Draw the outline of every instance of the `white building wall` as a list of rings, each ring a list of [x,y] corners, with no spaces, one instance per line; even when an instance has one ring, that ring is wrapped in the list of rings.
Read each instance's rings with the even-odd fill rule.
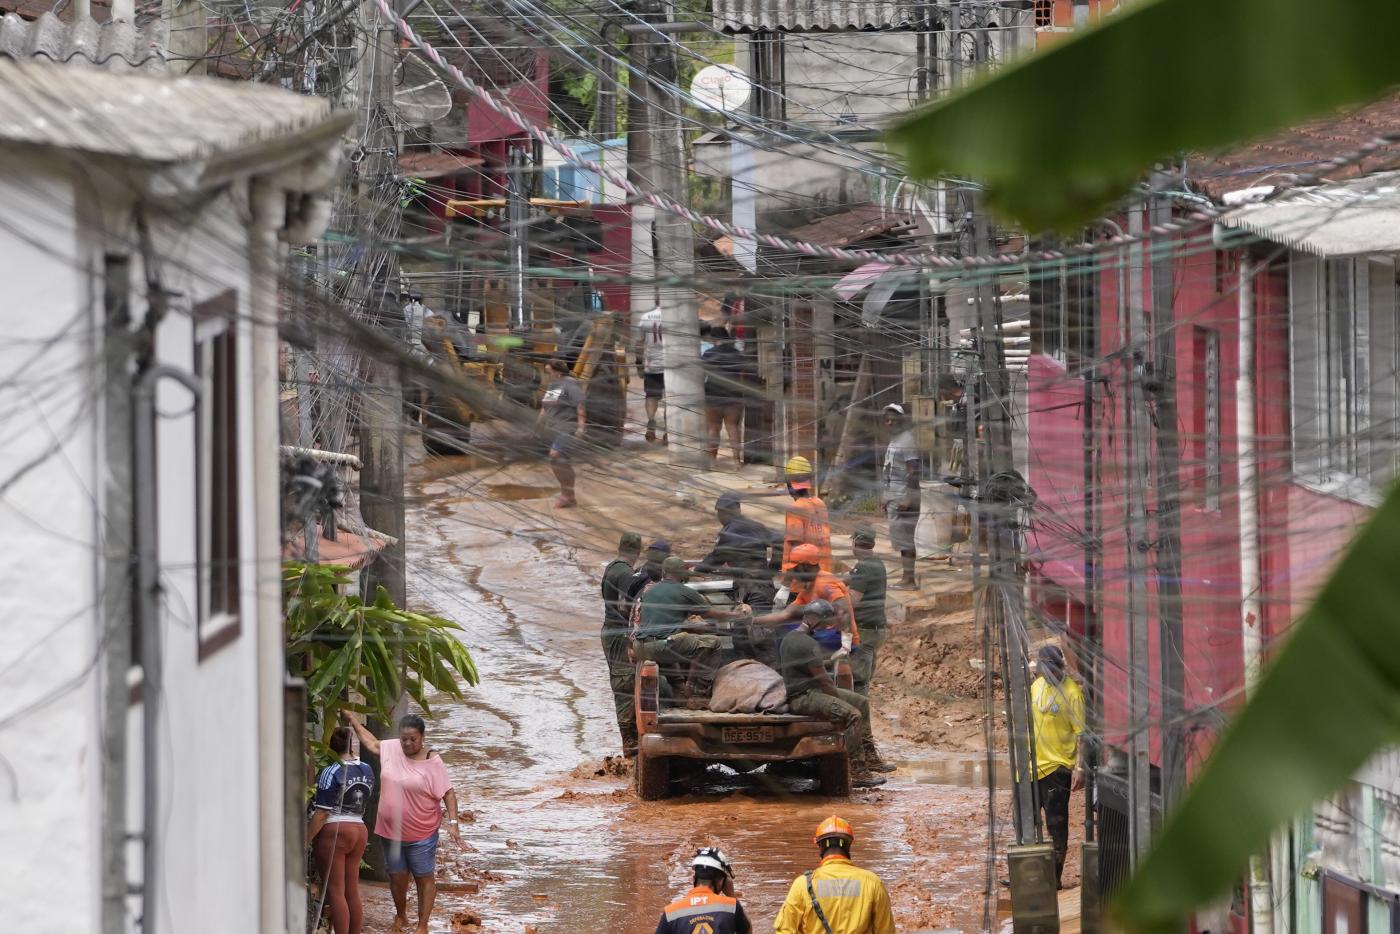
[[[97,531],[93,502],[99,488],[91,375],[95,369],[91,336],[102,294],[76,266],[77,247],[72,218],[73,190],[63,175],[7,152],[0,177],[0,375],[0,539],[4,544],[0,572],[0,828],[0,931],[63,934],[96,930],[100,909],[100,829],[101,761],[98,712]]]
[[[0,280],[6,283],[0,319],[0,486],[60,438],[57,450],[0,497],[0,534],[7,545],[0,573],[0,816],[8,844],[0,848],[0,931],[65,934],[98,930],[101,904],[101,792],[98,531],[101,445],[95,412],[100,411],[93,341],[103,306],[100,272],[103,253],[123,252],[132,258],[133,316],[139,321],[148,308],[139,243],[128,201],[93,198],[93,179],[79,180],[86,193],[77,201],[57,159],[52,169],[0,155]],[[254,410],[246,187],[191,210],[150,213],[161,283],[170,295],[170,312],[157,333],[159,362],[191,373],[194,360],[193,306],[232,287],[238,296],[241,615],[239,637],[201,661],[196,532],[195,416],[190,391],[170,379],[160,383],[157,439],[164,676],[159,773],[161,866],[155,923],[162,932],[246,932],[260,930],[259,753],[284,737],[259,735],[256,635],[260,625],[280,626],[280,618],[258,619],[257,570],[281,561],[277,553],[259,556],[253,481],[255,420],[278,415]],[[128,831],[142,830],[142,705],[128,712]],[[128,847],[128,876],[140,883],[142,851],[139,842]],[[140,898],[130,899],[133,928],[142,908]],[[283,801],[267,802],[281,818]]]

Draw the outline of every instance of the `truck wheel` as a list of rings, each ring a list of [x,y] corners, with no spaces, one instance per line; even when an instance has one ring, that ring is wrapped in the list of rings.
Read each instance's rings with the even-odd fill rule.
[[[848,797],[851,790],[851,776],[849,759],[844,752],[821,757],[819,761],[819,781],[821,793],[833,797]]]
[[[661,800],[669,794],[670,776],[669,760],[664,757],[649,757],[639,754],[636,763],[636,785],[638,796],[643,800]]]

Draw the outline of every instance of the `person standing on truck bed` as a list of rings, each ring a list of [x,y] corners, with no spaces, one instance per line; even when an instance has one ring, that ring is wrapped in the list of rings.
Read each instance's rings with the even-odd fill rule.
[[[692,862],[693,886],[686,894],[664,908],[654,934],[751,934],[752,926],[734,893],[731,864],[723,852],[716,848],[707,847],[698,850]]]
[[[628,620],[626,589],[633,576],[633,567],[641,551],[641,538],[636,532],[624,532],[620,537],[617,555],[604,569],[601,586],[604,614],[601,636],[624,756],[635,756],[638,742],[633,695],[635,668],[628,658]]]
[[[800,624],[783,637],[779,650],[779,670],[784,680],[790,713],[832,721],[843,729],[846,737],[846,750],[852,766],[852,786],[857,787],[873,787],[884,784],[886,780],[870,771],[865,756],[866,743],[870,734],[869,705],[864,696],[837,687],[826,667],[827,653],[812,635],[812,631],[830,618],[836,611],[826,600],[816,600],[804,605]]]
[[[852,863],[850,854],[855,832],[848,822],[833,815],[819,825],[814,835],[820,862],[816,869],[796,877],[774,923],[775,934],[894,934],[895,926],[888,891],[879,876]]]
[[[813,470],[808,458],[796,455],[785,464],[785,475],[787,490],[793,501],[788,508],[785,525],[782,569],[787,570],[795,563],[791,551],[805,543],[817,549],[819,565],[823,571],[830,572],[832,567],[828,510],[824,502],[816,496],[813,487]]]
[[[626,594],[625,610],[628,620],[629,638],[634,638],[639,625],[639,604],[641,595],[649,588],[662,579],[662,565],[665,559],[671,555],[671,545],[663,540],[656,540],[649,544],[644,554],[642,566],[632,576],[626,586]]]
[[[771,611],[775,594],[773,576],[781,551],[781,539],[761,523],[741,515],[740,497],[733,493],[723,493],[715,503],[716,516],[722,526],[712,551],[698,562],[695,569],[699,574],[732,575],[734,582],[734,602],[748,605],[758,613]]]
[[[697,616],[712,620],[731,620],[747,615],[746,609],[724,610],[710,604],[701,593],[688,586],[689,569],[685,560],[677,556],[670,556],[662,563],[663,579],[649,588],[639,599],[639,628],[632,646],[634,658],[655,661],[664,668],[671,667],[671,674],[685,675],[690,662],[701,662],[710,670],[705,673],[712,677],[717,654],[722,646],[721,638],[712,632],[685,632],[688,617]]]
[[[859,526],[852,532],[852,550],[857,562],[845,580],[858,629],[861,634],[860,643],[851,654],[851,664],[855,691],[868,698],[870,685],[874,675],[878,649],[885,642],[887,630],[886,605],[887,572],[883,561],[874,555],[876,531],[868,526]],[[892,772],[896,768],[881,758],[872,737],[865,753],[870,769],[879,772]]]

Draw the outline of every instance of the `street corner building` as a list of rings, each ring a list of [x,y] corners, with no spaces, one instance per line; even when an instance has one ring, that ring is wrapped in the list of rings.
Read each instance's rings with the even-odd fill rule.
[[[305,929],[300,837],[302,776],[285,751],[300,723],[284,682],[280,581],[277,277],[279,245],[317,238],[329,212],[317,194],[335,179],[344,124],[326,100],[262,86],[0,58],[0,333],[0,410],[6,430],[0,465],[5,562],[0,570],[0,817],[7,845],[0,849],[0,930],[31,933],[129,930],[263,932]]]

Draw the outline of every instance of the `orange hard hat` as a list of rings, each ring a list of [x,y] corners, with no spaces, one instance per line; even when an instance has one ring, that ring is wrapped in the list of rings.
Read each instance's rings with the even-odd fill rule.
[[[795,565],[802,564],[820,564],[820,552],[814,544],[804,543],[794,547],[790,554],[790,562]]]
[[[854,833],[850,823],[839,817],[834,815],[822,821],[818,826],[814,835],[813,842],[819,844],[822,840],[833,837],[843,837],[849,841],[853,841]]]

